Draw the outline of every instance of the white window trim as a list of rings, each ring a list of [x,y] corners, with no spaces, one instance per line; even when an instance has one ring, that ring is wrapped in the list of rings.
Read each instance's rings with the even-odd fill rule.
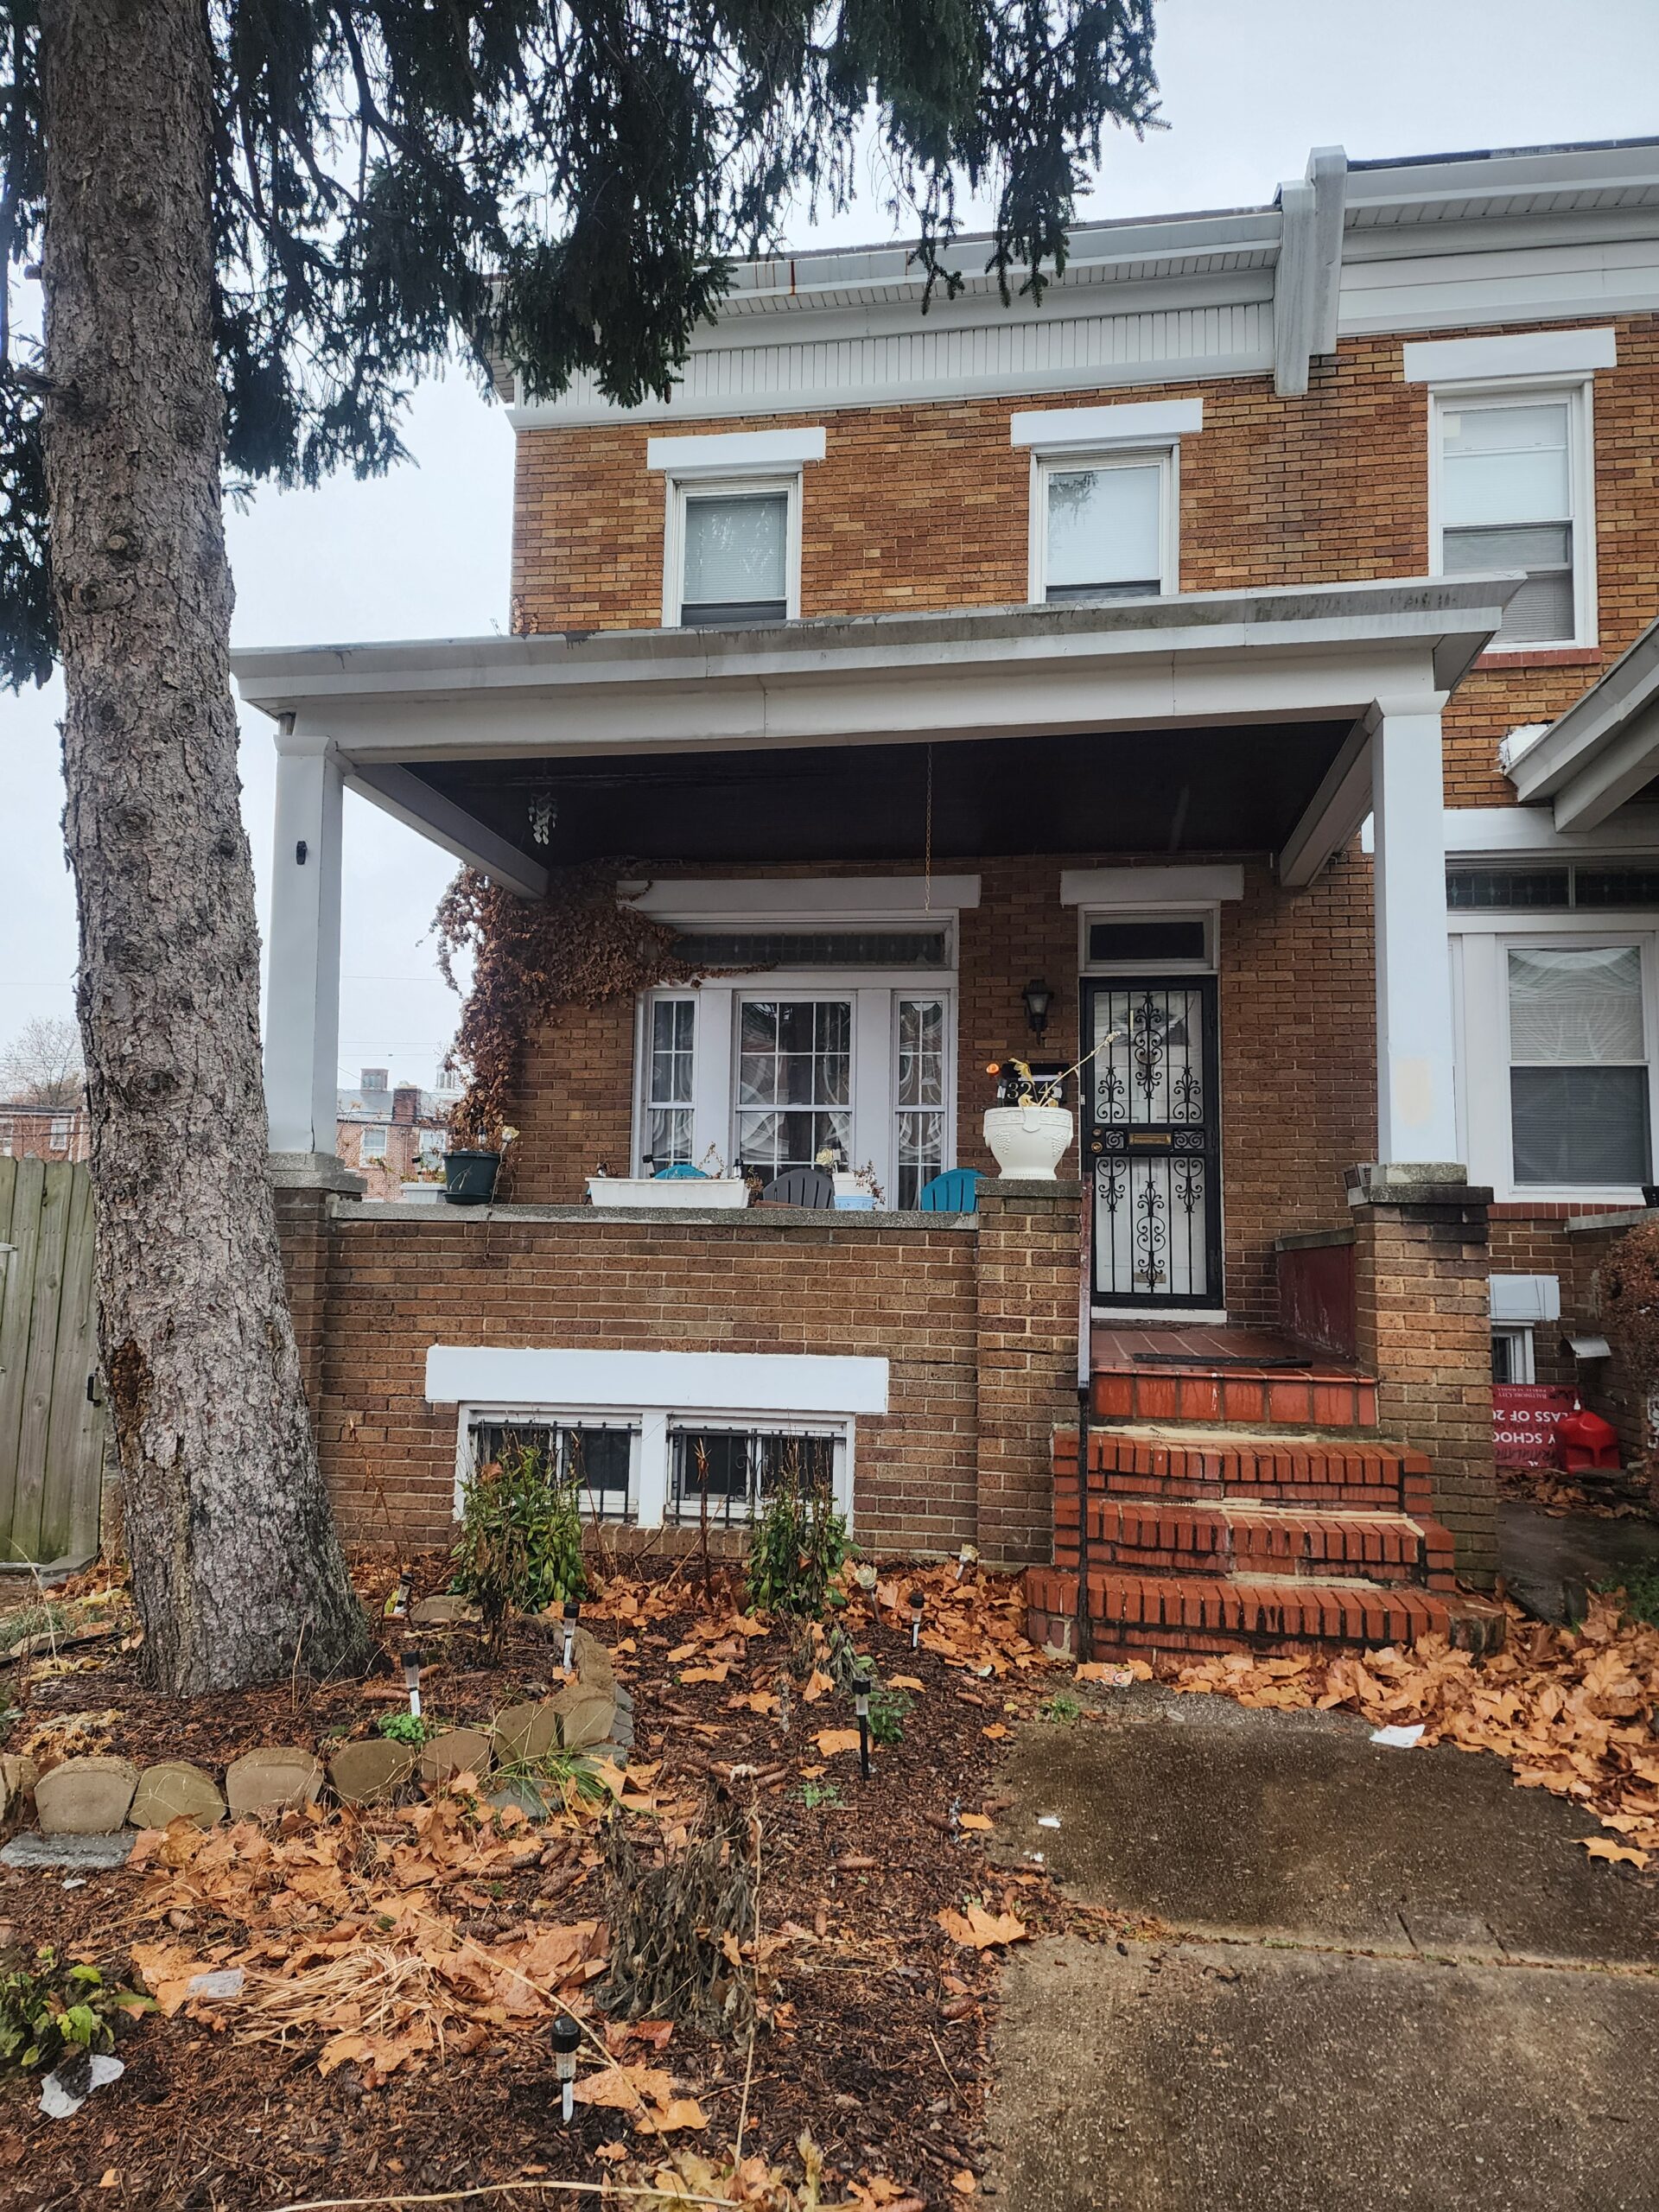
[[[776,497],[780,491],[785,494],[785,620],[798,619],[800,610],[802,478],[798,466],[787,471],[721,475],[671,472],[666,477],[662,626],[677,629],[684,626],[682,618],[686,501],[689,496]]]
[[[1642,1185],[1518,1184],[1515,1177],[1510,1077],[1510,1033],[1507,955],[1510,949],[1554,949],[1565,942],[1585,947],[1637,945],[1641,957],[1643,1013],[1647,1057],[1650,1155],[1659,1149],[1659,916],[1649,912],[1622,915],[1568,911],[1548,921],[1517,927],[1522,918],[1513,912],[1458,912],[1458,929],[1451,934],[1459,1131],[1472,1182],[1491,1187],[1498,1204],[1641,1205]]]
[[[1179,441],[1172,442],[1085,448],[1058,451],[1033,449],[1031,465],[1028,538],[1028,600],[1034,604],[1046,604],[1046,556],[1048,485],[1052,474],[1157,465],[1160,470],[1159,558],[1158,596],[1172,596],[1179,591]]]
[[[631,1521],[607,1524],[653,1530],[669,1523],[671,1430],[690,1427],[782,1434],[829,1433],[834,1436],[834,1503],[851,1531],[854,1528],[855,1464],[856,1419],[851,1413],[820,1414],[663,1405],[585,1404],[562,1400],[479,1400],[458,1402],[453,1516],[460,1520],[464,1489],[474,1471],[472,1434],[474,1427],[518,1421],[543,1426],[607,1425],[628,1427],[632,1433],[629,1479],[634,1510]]]
[[[682,989],[672,986],[641,994],[636,1010],[632,1122],[632,1172],[643,1175],[649,1124],[646,1091],[650,1009],[659,999],[690,999],[698,1004],[693,1038],[693,1165],[713,1152],[729,1166],[735,1157],[737,1127],[737,1060],[740,1041],[739,1007],[745,998],[849,1001],[853,1007],[850,1170],[872,1164],[884,1194],[883,1211],[893,1206],[898,1176],[897,1006],[902,997],[939,998],[944,1004],[944,1167],[956,1164],[957,1123],[957,971],[950,969],[760,971]]]
[[[1494,1339],[1502,1338],[1510,1344],[1511,1373],[1509,1379],[1510,1385],[1533,1385],[1536,1381],[1534,1325],[1528,1323],[1493,1323],[1491,1332]]]
[[[1115,446],[1161,444],[1202,430],[1204,403],[1201,398],[1127,404],[1038,412],[1015,412],[1010,419],[1010,443],[1016,448],[1030,448],[1050,455],[1103,450]]]
[[[359,1137],[359,1160],[386,1160],[389,1154],[390,1128],[383,1124],[366,1124],[362,1127]],[[377,1136],[381,1140],[378,1149],[369,1150],[369,1139]]]
[[[1497,635],[1485,650],[1497,653],[1541,653],[1595,647],[1598,643],[1598,548],[1595,504],[1593,376],[1512,377],[1478,383],[1436,385],[1429,392],[1428,516],[1431,574],[1446,575],[1443,558],[1443,418],[1446,414],[1491,404],[1567,402],[1570,523],[1572,531],[1574,634],[1569,638],[1511,644]]]
[[[1407,383],[1488,382],[1500,377],[1567,378],[1617,365],[1617,330],[1613,326],[1563,331],[1535,331],[1479,338],[1407,342],[1402,348],[1402,378]]]
[[[714,433],[651,437],[647,445],[647,469],[652,473],[664,473],[682,479],[798,474],[804,466],[824,461],[827,435],[822,426],[752,432]]]

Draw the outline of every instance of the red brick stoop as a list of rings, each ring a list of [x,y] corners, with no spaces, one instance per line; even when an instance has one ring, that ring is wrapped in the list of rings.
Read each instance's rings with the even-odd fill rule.
[[[1502,1610],[1459,1592],[1452,1571],[1452,1536],[1429,1512],[1429,1464],[1425,1456],[1367,1438],[1143,1427],[1090,1432],[1088,1493],[1089,1608],[1092,1643],[1098,1654],[1185,1656],[1238,1649],[1275,1651],[1409,1642],[1432,1632],[1479,1650],[1502,1643]],[[1054,1435],[1054,1565],[1027,1572],[1028,1630],[1033,1641],[1070,1649],[1075,1637],[1079,1558],[1077,1432]]]

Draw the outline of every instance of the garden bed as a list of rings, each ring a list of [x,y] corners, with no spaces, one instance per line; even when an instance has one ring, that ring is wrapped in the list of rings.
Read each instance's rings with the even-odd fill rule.
[[[804,2133],[826,2160],[825,2201],[890,2206],[960,2203],[977,2189],[986,2028],[1000,1943],[1054,1916],[1045,1877],[993,1870],[980,1848],[996,1816],[991,1770],[999,1738],[1050,1687],[1040,1659],[1023,1642],[1019,1586],[938,1568],[852,1592],[842,1621],[887,1681],[904,1681],[901,1740],[877,1747],[861,1780],[849,1696],[817,1673],[790,1672],[787,1630],[738,1623],[741,1591],[726,1570],[690,1567],[652,1581],[615,1577],[582,1613],[634,1700],[635,1740],[626,1780],[543,1827],[450,1806],[435,1841],[430,1803],[285,1815],[270,1845],[253,1829],[150,1838],[144,1867],[92,1875],[79,1888],[38,1872],[0,1875],[0,1940],[27,1950],[48,1941],[115,1974],[245,1964],[250,1978],[243,2003],[189,2002],[122,2028],[116,2048],[128,2071],[63,2121],[40,2113],[37,2081],[9,2075],[0,2094],[0,2206],[82,2204],[105,2183],[113,2203],[181,2207],[271,2206],[651,2172],[687,2148],[718,2164],[742,2129],[745,2157],[800,2177]],[[428,1710],[470,1725],[558,1686],[557,1624],[515,1623],[499,1667],[487,1664],[476,1631],[376,1623],[385,1656],[366,1682],[304,1682],[178,1705],[147,1692],[118,1637],[25,1663],[8,1746],[49,1758],[71,1747],[219,1767],[263,1743],[327,1751],[347,1736],[368,1733],[401,1691],[403,1645],[419,1644]],[[592,2005],[605,1948],[604,1826],[620,1789],[619,1820],[648,1859],[679,1850],[717,1789],[753,1841],[759,1941],[744,1943],[758,2021],[753,2037],[609,2022]],[[365,1947],[416,1954],[427,1943],[444,1994],[437,2040],[390,2031],[321,2070],[361,2024]],[[592,2028],[582,2060],[589,2088],[612,2058],[614,2098],[561,2124],[547,2029],[556,2000],[584,2012]],[[306,2018],[280,2041],[248,2041],[257,1994],[277,2020],[298,1973],[351,1983],[336,2018]],[[358,1583],[372,1611],[397,1577],[390,1559],[362,1557]],[[922,1649],[911,1649],[909,1591],[927,1594]],[[445,1560],[418,1560],[416,1592],[442,1587]]]

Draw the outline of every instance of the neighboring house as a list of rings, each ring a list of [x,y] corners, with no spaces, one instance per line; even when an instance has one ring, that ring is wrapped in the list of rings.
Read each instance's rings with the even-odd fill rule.
[[[448,1110],[459,1093],[456,1088],[432,1091],[412,1085],[391,1086],[388,1069],[365,1068],[358,1088],[338,1090],[335,1152],[339,1159],[365,1182],[365,1198],[378,1201],[397,1200],[407,1182],[442,1183]]]
[[[66,1108],[0,1101],[0,1157],[34,1158],[80,1161],[89,1160],[91,1153],[90,1116],[84,1106]]]
[[[1493,1573],[1492,1372],[1565,1374],[1554,1312],[1585,1327],[1596,1251],[1654,1181],[1659,915],[1659,142],[1351,163],[1325,149],[1266,207],[1083,226],[1040,304],[979,276],[930,303],[902,247],[802,254],[745,266],[669,398],[620,410],[582,377],[556,400],[508,393],[518,444],[512,637],[238,653],[242,696],[277,719],[279,818],[268,1072],[275,1145],[315,1152],[320,1071],[332,1083],[341,782],[527,897],[562,863],[626,855],[642,907],[677,928],[711,981],[554,1015],[528,1043],[511,1207],[427,1224],[287,1195],[296,1274],[328,1284],[323,1446],[348,1514],[385,1483],[402,1528],[439,1540],[455,1478],[509,1418],[543,1424],[617,1515],[645,1523],[748,1513],[789,1437],[829,1464],[864,1543],[1032,1563],[1038,1626],[1076,1604],[1077,1314],[1091,1314],[1092,1474],[1084,1567],[1098,1633],[1125,1645],[1407,1634],[1446,1622],[1449,1554],[1476,1581]],[[571,1212],[594,1168],[737,1158],[769,1173],[830,1144],[874,1169],[889,1205],[874,1215]],[[985,1063],[1029,1048],[1062,1063],[1107,1039],[1082,1085],[1077,1186],[983,1184],[976,1215],[911,1211],[941,1167],[984,1166]],[[1227,1421],[1229,1438],[1146,1440],[1137,1423]],[[1030,983],[1052,995],[1039,1041],[1027,1028]]]

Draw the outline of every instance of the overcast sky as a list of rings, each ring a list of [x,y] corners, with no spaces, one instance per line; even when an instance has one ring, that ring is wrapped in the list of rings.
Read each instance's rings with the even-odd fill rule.
[[[1659,133],[1659,0],[1160,0],[1157,60],[1167,130],[1112,141],[1087,212],[1115,216],[1260,203],[1303,170],[1310,146],[1340,143],[1353,159]],[[335,482],[314,493],[261,493],[250,514],[230,517],[238,644],[264,645],[491,632],[506,628],[512,434],[497,410],[457,375],[416,395],[406,439],[417,464],[377,483]],[[388,1065],[396,1078],[429,1083],[454,1028],[454,1001],[437,978],[425,931],[452,861],[359,801],[346,800],[341,1040],[342,1081],[365,1065]],[[0,1044],[33,1014],[71,1015],[76,949],[73,893],[61,855],[57,687],[16,701],[0,694]],[[244,804],[265,913],[274,782],[268,722],[251,713],[244,717]],[[890,234],[874,189],[846,214],[793,236],[797,245],[880,239]]]

